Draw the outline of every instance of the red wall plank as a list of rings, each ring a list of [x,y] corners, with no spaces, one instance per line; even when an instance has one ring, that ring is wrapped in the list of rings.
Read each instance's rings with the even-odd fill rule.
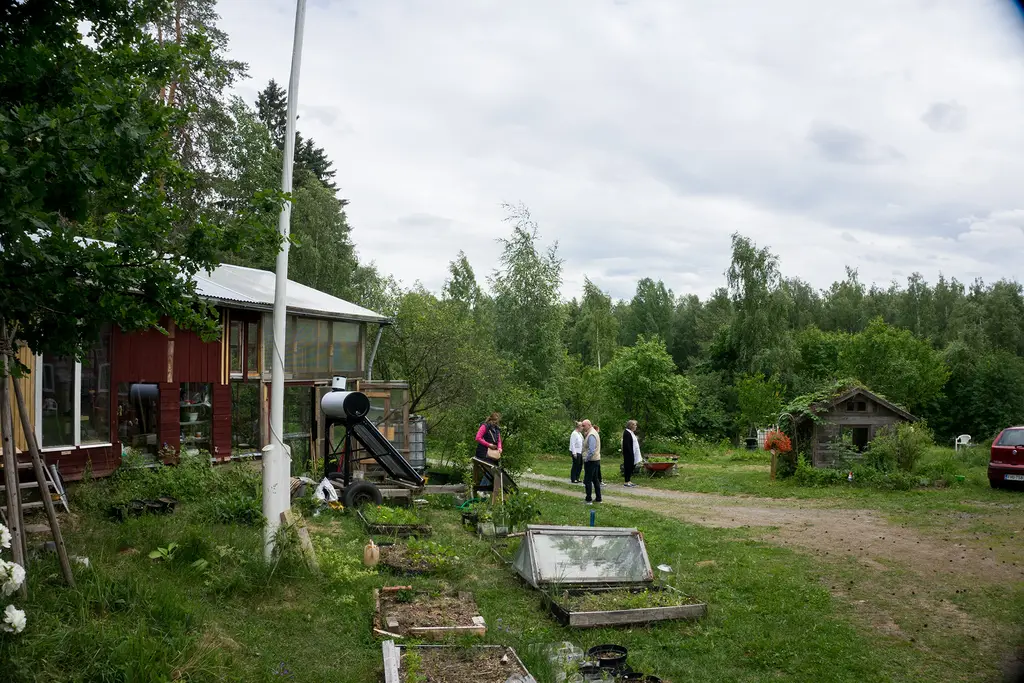
[[[195,334],[190,331],[178,330],[175,339],[174,377],[176,382],[191,382],[218,383],[220,379],[220,341],[204,342]]]
[[[93,477],[102,477],[110,475],[120,464],[120,450],[109,447],[101,447],[97,448],[77,449],[66,455],[59,453],[46,453],[44,458],[47,464],[56,464],[61,475],[66,481],[76,481],[82,479],[84,473],[88,466]]]
[[[158,383],[166,380],[167,352],[167,337],[155,330],[126,333],[117,328],[113,334],[112,371],[112,380],[115,384],[133,382]]]
[[[158,440],[160,448],[165,444],[176,446],[180,445],[180,384],[163,382],[159,386],[160,395],[159,400],[160,411],[158,429]]]

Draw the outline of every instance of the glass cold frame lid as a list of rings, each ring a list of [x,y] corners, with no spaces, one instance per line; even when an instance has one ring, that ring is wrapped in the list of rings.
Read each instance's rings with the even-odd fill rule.
[[[653,575],[642,536],[637,529],[617,528],[529,525],[516,557],[514,564],[519,574],[533,586],[556,584],[633,584],[653,581]]]

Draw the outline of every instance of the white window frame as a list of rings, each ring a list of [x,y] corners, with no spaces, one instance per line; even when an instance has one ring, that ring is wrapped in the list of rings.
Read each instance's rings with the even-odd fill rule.
[[[35,373],[35,433],[41,452],[57,452],[78,449],[112,447],[112,442],[102,442],[81,444],[81,375],[82,365],[80,361],[76,361],[74,365],[74,372],[73,393],[75,397],[73,411],[73,444],[54,446],[44,446],[42,428],[42,404],[44,367],[42,354],[36,354],[35,359],[36,367],[39,371]],[[110,416],[111,421],[116,418],[115,414]],[[108,430],[113,428],[113,424],[108,424]]]

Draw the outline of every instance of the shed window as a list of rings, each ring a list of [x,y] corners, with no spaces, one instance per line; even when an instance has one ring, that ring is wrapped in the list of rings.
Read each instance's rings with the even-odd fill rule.
[[[46,354],[37,357],[36,387],[39,411],[36,430],[42,448],[72,447],[81,445],[110,443],[110,411],[111,407],[110,380],[111,327],[107,324],[101,330],[98,340],[84,355],[82,363],[70,358],[61,358]]]
[[[110,375],[111,328],[107,325],[102,331],[98,343],[84,355],[84,362],[79,364],[80,444],[108,443],[110,439],[110,414],[111,410]]]
[[[249,322],[246,327],[246,367],[248,378],[259,378],[259,355],[258,351],[259,341],[259,324],[256,322]]]
[[[860,452],[866,451],[870,437],[870,426],[851,426],[842,428],[842,433],[843,437],[849,436],[855,449]]]
[[[847,401],[847,412],[867,412],[867,403],[864,401]]]
[[[347,375],[361,370],[362,324],[300,317],[289,315],[286,324],[286,345],[284,350],[286,379],[297,380],[327,379],[336,374]],[[272,370],[273,354],[273,334],[271,317],[264,317],[264,374]]]
[[[42,367],[43,371],[42,402],[42,447],[75,446],[74,426],[76,402],[75,397],[76,373],[76,364],[73,358],[58,358],[44,353]]]
[[[158,384],[125,383],[118,385],[118,435],[122,445],[155,455],[159,449],[158,437],[159,411],[159,388]]]
[[[180,437],[182,449],[191,454],[195,454],[201,451],[210,452],[212,421],[212,385],[208,383],[186,383],[181,383],[179,393],[180,421],[181,430]]]
[[[331,363],[332,371],[340,373],[359,371],[360,367],[360,325],[356,323],[334,322],[332,326],[332,358]]]
[[[242,373],[244,340],[243,342],[243,324],[239,321],[231,321],[229,328],[229,371],[232,376],[237,376]]]
[[[261,444],[260,421],[260,386],[255,383],[232,382],[231,386],[232,396],[232,440],[233,454],[259,452]]]

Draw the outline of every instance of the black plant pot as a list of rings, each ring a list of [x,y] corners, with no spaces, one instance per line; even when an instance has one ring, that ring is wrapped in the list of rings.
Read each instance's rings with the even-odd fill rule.
[[[588,650],[586,654],[588,660],[598,661],[599,667],[617,669],[621,667],[625,664],[627,656],[627,649],[621,646],[610,644],[606,644],[593,647]]]

